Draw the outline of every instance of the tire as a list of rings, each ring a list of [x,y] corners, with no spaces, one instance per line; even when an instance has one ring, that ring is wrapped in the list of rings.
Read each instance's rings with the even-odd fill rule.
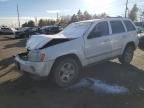
[[[80,70],[81,72],[81,67],[78,61],[79,60],[73,59],[75,58],[65,57],[67,58],[63,58],[56,60],[56,62],[53,67],[51,73],[50,77],[51,77],[52,82],[54,82],[57,86],[62,87],[66,87],[71,85],[77,81],[79,76]]]
[[[125,49],[123,53],[119,58],[119,61],[123,64],[130,64],[133,58],[134,52],[134,47],[132,45],[128,45]]]

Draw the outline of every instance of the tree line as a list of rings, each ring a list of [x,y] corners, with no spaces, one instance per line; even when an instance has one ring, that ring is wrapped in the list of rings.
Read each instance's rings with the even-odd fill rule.
[[[75,14],[74,14],[71,16],[67,15],[69,16],[61,16],[61,18],[56,20],[50,19],[40,19],[38,22],[37,26],[41,26],[40,27],[44,26],[53,25],[55,24],[63,27],[73,22],[81,21],[84,20],[88,20],[102,18],[108,17],[109,16],[105,13],[91,15],[93,14],[91,14],[87,11],[82,12],[81,10],[77,10],[79,11]],[[128,16],[132,21],[136,21],[137,19],[138,8],[136,4],[135,3],[133,7],[129,12]],[[32,27],[36,26],[35,22],[33,20],[29,20],[31,21],[26,22],[21,26],[23,27]]]
[[[41,26],[39,27],[45,26],[52,25],[56,24],[62,26],[66,26],[66,25],[71,23],[74,22],[85,20],[95,19],[99,18],[103,18],[107,16],[107,15],[106,13],[98,14],[90,15],[92,14],[88,13],[88,11],[81,12],[83,11],[79,10],[78,11],[75,15],[74,13],[72,16],[67,15],[69,16],[61,16],[61,18],[56,20],[50,19],[40,19],[38,22],[37,26]],[[29,21],[24,23],[23,25],[22,23],[22,27],[32,27],[36,26],[35,22],[33,20],[29,20]]]

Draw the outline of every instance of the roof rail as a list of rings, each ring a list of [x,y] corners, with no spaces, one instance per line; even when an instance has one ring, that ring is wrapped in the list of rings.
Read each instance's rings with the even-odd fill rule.
[[[105,18],[125,18],[121,16],[114,17],[108,16]]]

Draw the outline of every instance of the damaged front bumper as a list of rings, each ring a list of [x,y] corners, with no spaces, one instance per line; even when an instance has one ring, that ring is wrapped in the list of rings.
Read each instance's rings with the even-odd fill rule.
[[[19,70],[23,71],[24,72],[30,73],[30,74],[42,77],[48,76],[51,70],[52,66],[54,62],[54,60],[50,60],[46,62],[34,62],[28,61],[27,53],[23,53],[16,55],[15,59],[15,63]]]

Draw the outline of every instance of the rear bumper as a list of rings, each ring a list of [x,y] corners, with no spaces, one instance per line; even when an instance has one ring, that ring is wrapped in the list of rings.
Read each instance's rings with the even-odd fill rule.
[[[25,72],[38,76],[43,77],[48,76],[51,70],[52,66],[54,62],[52,59],[52,61],[44,62],[33,62],[25,60],[24,60],[19,56],[21,55],[17,55],[15,58],[15,63],[19,70]]]

